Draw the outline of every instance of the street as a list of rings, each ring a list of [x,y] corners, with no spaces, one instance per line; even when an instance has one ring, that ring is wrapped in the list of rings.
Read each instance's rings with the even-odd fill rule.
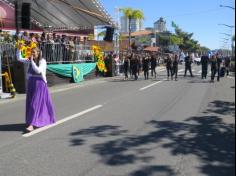
[[[89,85],[52,93],[57,116],[57,124],[51,127],[37,130],[31,134],[22,134],[24,129],[25,98],[0,104],[0,176],[123,176],[235,176],[235,77],[222,78],[221,82],[209,83],[210,77],[206,80],[201,80],[200,66],[193,66],[195,78],[183,77],[183,67],[179,68],[180,77],[178,81],[167,81],[165,68],[158,70],[158,79],[146,81],[142,77],[137,81],[124,81],[121,77],[107,79],[102,83]]]

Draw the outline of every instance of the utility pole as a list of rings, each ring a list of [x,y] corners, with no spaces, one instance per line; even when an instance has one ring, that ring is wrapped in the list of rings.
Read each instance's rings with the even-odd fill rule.
[[[115,50],[116,54],[119,54],[120,48],[120,39],[119,41],[120,35],[120,27],[121,29],[120,24],[120,8],[118,7],[115,8],[116,16],[116,29],[117,27],[116,34],[116,42],[115,40],[116,44],[115,48],[116,46]]]

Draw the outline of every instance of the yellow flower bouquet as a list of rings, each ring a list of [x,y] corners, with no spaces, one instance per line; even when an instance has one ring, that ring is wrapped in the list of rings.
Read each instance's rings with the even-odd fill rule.
[[[27,42],[24,40],[18,40],[16,43],[16,48],[18,48],[21,52],[22,58],[30,59],[31,55],[33,49],[37,47],[37,42],[31,41],[32,42]]]
[[[92,50],[95,57],[97,61],[97,65],[98,69],[100,72],[105,72],[106,74],[107,70],[107,69],[105,65],[103,54],[101,48],[98,46],[94,45],[93,47],[92,45]]]

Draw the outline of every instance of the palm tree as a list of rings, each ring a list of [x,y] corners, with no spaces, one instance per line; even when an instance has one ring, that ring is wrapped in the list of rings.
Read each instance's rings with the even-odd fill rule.
[[[144,18],[144,14],[141,10],[137,9],[128,8],[125,8],[121,9],[124,15],[124,16],[128,18],[129,28],[129,48],[130,50],[131,42],[131,21],[132,19],[139,20],[143,20]]]
[[[106,33],[106,31],[101,31],[103,32],[98,33],[98,41],[100,37],[105,37]]]

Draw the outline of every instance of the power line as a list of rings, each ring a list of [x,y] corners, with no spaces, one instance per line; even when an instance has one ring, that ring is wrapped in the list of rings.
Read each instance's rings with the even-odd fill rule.
[[[184,16],[197,15],[205,13],[209,13],[221,11],[224,9],[221,8],[218,8],[214,9],[210,9],[201,11],[191,12],[193,13],[189,12],[189,13],[178,14],[170,16],[165,16],[165,18],[169,18],[178,17]]]

